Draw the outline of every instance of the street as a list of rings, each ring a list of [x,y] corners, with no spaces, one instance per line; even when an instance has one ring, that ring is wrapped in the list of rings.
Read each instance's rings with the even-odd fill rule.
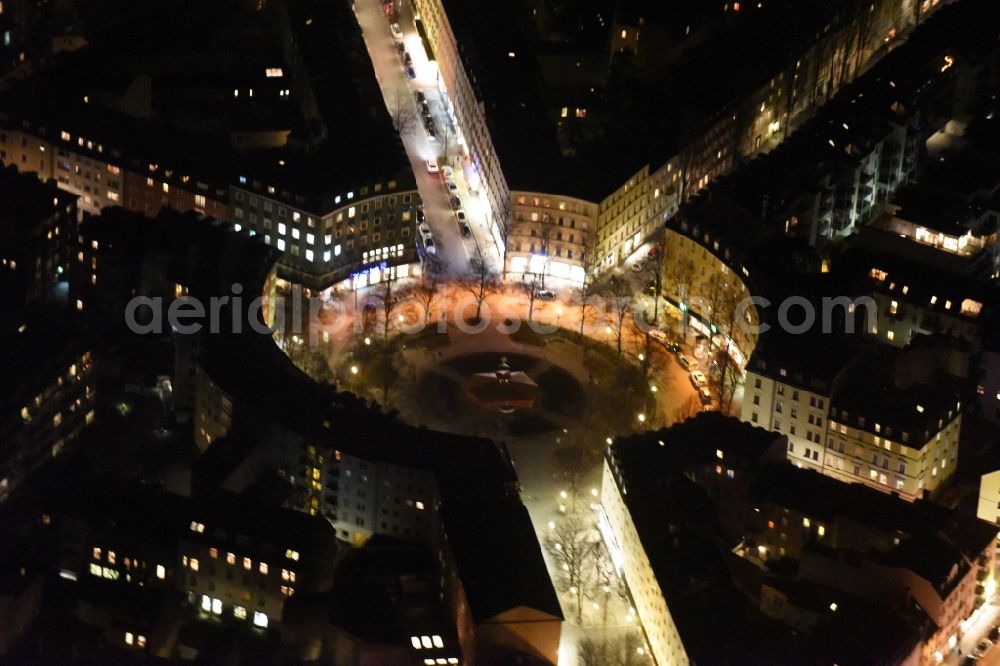
[[[386,105],[395,122],[402,116],[401,139],[411,164],[438,256],[442,261],[446,274],[457,275],[465,273],[478,245],[491,262],[497,264],[497,256],[485,224],[486,214],[477,197],[470,193],[461,168],[461,155],[454,132],[446,136],[448,119],[435,78],[435,68],[430,65],[415,29],[408,3],[404,3],[399,22],[406,51],[412,57],[412,67],[417,77],[409,81],[379,0],[357,0],[355,10]],[[454,211],[449,202],[450,194],[445,188],[443,174],[429,174],[426,161],[433,158],[442,166],[449,164],[453,166],[462,206],[468,216],[472,237],[463,239]],[[426,96],[438,135],[437,141],[430,141],[414,97],[419,89]],[[448,154],[444,154],[446,142]]]

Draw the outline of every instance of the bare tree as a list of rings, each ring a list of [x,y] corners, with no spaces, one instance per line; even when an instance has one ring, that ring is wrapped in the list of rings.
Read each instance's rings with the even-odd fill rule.
[[[423,324],[426,325],[429,320],[431,312],[435,306],[440,300],[440,293],[439,288],[440,284],[439,277],[432,273],[425,272],[424,276],[408,290],[407,296],[417,301],[421,306],[423,313]]]
[[[581,444],[574,444],[554,449],[553,454],[556,471],[555,475],[560,480],[568,495],[570,511],[577,512],[579,496],[585,492],[585,483],[601,463],[602,455],[600,448]]]
[[[544,274],[530,273],[524,273],[520,284],[521,288],[527,297],[529,302],[528,315],[528,322],[533,321],[533,315],[535,303],[539,293],[543,290],[544,282]]]
[[[694,262],[689,258],[677,255],[673,260],[667,259],[668,269],[665,274],[667,279],[668,291],[675,296],[682,311],[682,322],[683,338],[686,342],[689,321],[688,309],[692,292],[692,283],[695,279],[696,269]]]
[[[417,125],[418,121],[418,117],[413,101],[407,89],[403,88],[398,88],[386,99],[387,109],[392,121],[393,127],[397,132],[401,136],[412,132]]]
[[[646,322],[654,326],[658,325],[660,301],[663,293],[664,285],[664,264],[663,257],[657,253],[653,256],[648,257],[647,261],[640,272],[640,276],[643,281],[643,286],[644,292],[652,296],[654,302],[653,307],[652,320]]]
[[[743,370],[737,367],[730,352],[730,345],[736,344],[733,340],[740,325],[740,318],[743,312],[738,294],[731,290],[725,290],[725,295],[720,304],[717,327],[723,342],[718,360],[719,367],[716,387],[718,391],[720,403],[720,410],[725,413],[729,412],[736,391],[744,380]]]
[[[577,644],[577,652],[578,662],[583,666],[607,666],[609,659],[608,655],[609,649],[608,643],[606,639],[591,638],[590,636],[586,636]]]
[[[480,321],[482,305],[489,296],[497,291],[499,287],[496,275],[488,262],[481,249],[477,248],[476,252],[470,260],[470,274],[463,283],[464,288],[474,297],[477,306],[475,318],[476,322]]]
[[[603,292],[608,301],[607,306],[606,318],[607,324],[615,336],[617,352],[620,356],[622,352],[623,338],[627,324],[627,317],[630,312],[633,298],[632,289],[627,280],[616,275],[611,275],[603,286]]]
[[[578,515],[568,515],[551,530],[545,541],[546,550],[558,564],[562,574],[557,584],[560,589],[573,595],[576,603],[576,620],[578,624],[582,623],[582,614],[583,602],[586,597],[593,579],[593,560],[600,545],[599,541],[594,538],[594,527]]]
[[[446,118],[444,123],[440,125],[438,136],[443,152],[443,164],[450,164],[450,151],[455,138],[456,132],[453,124],[450,118]]]
[[[595,258],[594,241],[592,236],[586,243],[580,254],[580,265],[583,275],[583,280],[575,290],[576,299],[580,310],[580,335],[583,336],[587,311],[594,296],[594,282],[593,273],[595,266]]]
[[[400,303],[403,299],[404,295],[398,290],[394,288],[394,280],[387,277],[383,276],[385,278],[376,289],[375,295],[379,302],[382,317],[383,339],[387,340],[393,327],[393,314]]]

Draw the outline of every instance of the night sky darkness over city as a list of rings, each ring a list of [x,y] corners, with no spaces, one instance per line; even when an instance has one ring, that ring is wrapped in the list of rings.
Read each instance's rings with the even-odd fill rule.
[[[977,0],[0,0],[0,534],[0,664],[315,664],[335,666],[955,666],[1000,664],[1000,597],[996,585],[1000,486],[1000,1]]]

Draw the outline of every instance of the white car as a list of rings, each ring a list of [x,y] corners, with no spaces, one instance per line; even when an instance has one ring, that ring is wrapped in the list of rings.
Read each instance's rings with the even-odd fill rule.
[[[428,173],[435,174],[439,173],[439,166],[437,160],[434,158],[430,158],[432,159],[427,160],[426,165]]]
[[[704,386],[707,382],[705,375],[701,371],[697,370],[693,370],[690,374],[690,380],[693,385],[699,389]]]
[[[404,36],[402,31],[398,23],[391,23],[389,27],[394,40],[398,41],[402,41]]]
[[[425,223],[418,225],[418,230],[422,238],[426,240],[432,238],[432,232],[429,226]]]
[[[663,330],[657,329],[650,329],[648,332],[649,336],[654,339],[665,344],[668,340],[668,336]]]
[[[447,180],[454,180],[454,173],[453,168],[449,165],[444,165],[441,169],[441,171]]]
[[[429,238],[425,238],[424,243],[425,251],[429,254],[436,254],[436,247],[433,240]]]
[[[454,193],[458,191],[458,187],[454,180],[446,180],[446,186],[449,192]]]
[[[677,359],[678,363],[686,370],[693,370],[697,368],[697,362],[682,354],[678,354]]]

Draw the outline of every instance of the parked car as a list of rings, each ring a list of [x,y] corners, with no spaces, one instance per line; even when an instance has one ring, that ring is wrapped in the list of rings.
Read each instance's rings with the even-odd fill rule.
[[[408,51],[404,51],[403,57],[404,61],[407,66],[412,66],[412,58]]]
[[[450,179],[446,181],[446,186],[449,191],[450,192],[454,193],[458,191],[458,187],[455,181]]]
[[[469,238],[472,234],[471,229],[468,224],[463,222],[460,225],[462,236],[465,238]]]
[[[425,238],[424,243],[425,251],[429,254],[436,254],[436,247],[433,240],[430,238]]]
[[[449,165],[445,165],[441,168],[445,178],[449,180],[454,180],[454,172],[453,168]]]
[[[402,42],[404,36],[402,31],[398,23],[391,23],[389,27],[394,40]]]
[[[435,128],[432,122],[425,122],[425,130],[428,136],[429,141],[436,141],[436,137],[437,137]]]
[[[418,90],[415,93],[415,98],[418,104],[426,104],[426,97],[424,92]]]
[[[426,222],[426,214],[423,208],[418,208],[416,214],[417,222],[422,223]]]
[[[407,65],[406,68],[406,75],[409,80],[411,80],[415,79],[415,71],[412,66],[413,65]]]
[[[398,55],[402,56],[405,51],[405,46],[402,41],[397,41],[399,42],[395,42],[394,47]]]
[[[461,209],[456,211],[456,217],[460,223],[467,223],[467,217],[465,211]]]
[[[460,198],[456,195],[452,195],[449,200],[450,206],[454,209],[458,209],[462,207],[462,203]]]
[[[545,301],[554,301],[556,298],[556,293],[550,290],[541,290],[537,292],[536,297],[538,300]]]
[[[989,639],[995,643],[1000,636],[1000,624],[996,625],[988,632],[987,637]]]
[[[973,657],[977,659],[981,658],[987,654],[993,646],[990,640],[986,638],[982,638],[970,654]]]
[[[677,359],[678,363],[686,370],[691,370],[697,368],[697,363],[693,360],[682,354],[678,354]]]
[[[644,260],[639,260],[631,265],[631,270],[638,273],[643,270],[645,264]]]
[[[690,372],[689,378],[691,382],[695,388],[699,389],[705,385],[707,381],[703,373],[699,370],[694,370]]]
[[[653,339],[664,344],[667,344],[667,334],[663,331],[659,329],[652,329],[648,331],[648,335]]]
[[[699,397],[703,405],[710,405],[712,401],[712,396],[710,391],[708,387],[702,386],[698,391]]]
[[[421,112],[424,117],[431,117],[431,113],[429,105],[427,101],[423,101],[418,104],[420,108]]]
[[[426,223],[421,223],[423,224],[418,225],[418,230],[422,238],[426,240],[432,238],[432,232],[430,228]]]
[[[434,157],[426,161],[427,171],[432,174],[436,174],[439,173],[439,166],[437,161]]]
[[[678,354],[683,350],[680,344],[675,342],[670,342],[666,344],[667,350],[673,353]]]

